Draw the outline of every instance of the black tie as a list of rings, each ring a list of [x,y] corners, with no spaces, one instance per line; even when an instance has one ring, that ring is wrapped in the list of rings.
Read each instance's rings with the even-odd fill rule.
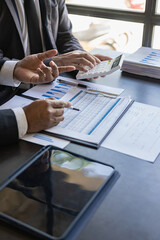
[[[48,27],[47,20],[47,16],[45,2],[44,0],[39,0],[41,13],[42,23],[44,40],[45,44],[46,50],[49,50],[55,48],[55,49],[58,48],[54,45],[53,44],[50,38]]]
[[[24,6],[27,22],[28,26],[28,30],[29,38],[30,48],[31,54],[42,52],[42,43],[40,31],[39,23],[36,9],[33,0],[24,0]]]

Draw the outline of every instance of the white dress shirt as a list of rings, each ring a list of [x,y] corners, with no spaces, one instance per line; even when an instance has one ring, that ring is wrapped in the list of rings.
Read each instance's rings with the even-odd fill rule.
[[[16,108],[12,109],[15,115],[17,123],[18,131],[19,138],[21,138],[27,133],[28,125],[27,121],[26,116],[23,109],[20,107],[18,108]]]

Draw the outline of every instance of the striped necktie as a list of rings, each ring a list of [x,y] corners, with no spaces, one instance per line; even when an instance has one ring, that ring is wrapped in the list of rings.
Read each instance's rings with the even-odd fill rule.
[[[40,28],[37,13],[34,2],[33,0],[24,0],[24,5],[25,13],[27,21],[28,29],[29,38],[30,48],[31,54],[42,52],[42,41],[41,39]]]

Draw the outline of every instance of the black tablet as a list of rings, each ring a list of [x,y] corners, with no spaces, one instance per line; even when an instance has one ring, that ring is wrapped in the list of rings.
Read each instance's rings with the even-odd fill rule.
[[[105,186],[115,171],[113,167],[93,161],[88,160],[84,157],[56,148],[48,146],[30,161],[30,166],[20,170],[20,174],[16,173],[16,176],[9,181],[7,183],[0,192],[0,217],[1,221],[4,221],[18,227],[44,239],[64,239],[76,225],[81,217],[94,201]]]

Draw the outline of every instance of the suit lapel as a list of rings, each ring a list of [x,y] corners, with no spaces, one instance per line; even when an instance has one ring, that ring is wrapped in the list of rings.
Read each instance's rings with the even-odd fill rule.
[[[5,0],[6,3],[12,16],[16,27],[21,41],[23,47],[23,51],[24,49],[23,38],[22,37],[21,28],[19,20],[17,14],[13,5],[11,1],[12,0]]]

